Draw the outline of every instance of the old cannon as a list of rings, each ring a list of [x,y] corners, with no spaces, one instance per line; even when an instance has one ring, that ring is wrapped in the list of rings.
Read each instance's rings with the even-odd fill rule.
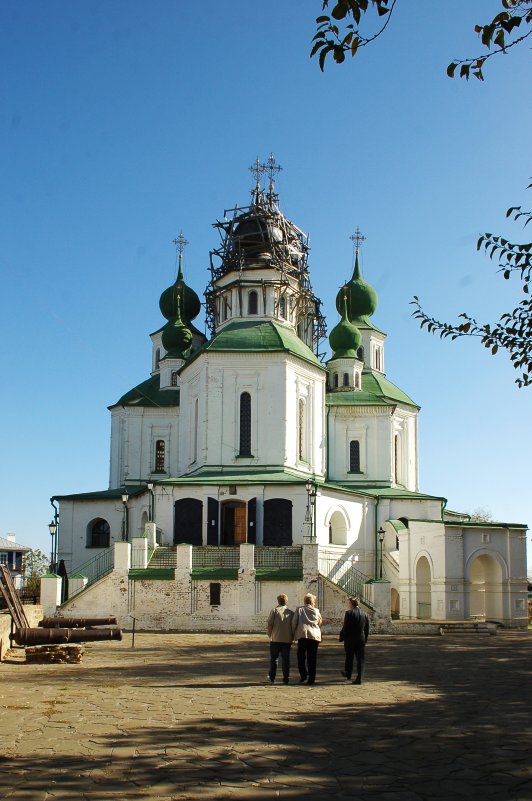
[[[87,642],[105,640],[122,640],[122,632],[119,628],[114,629],[106,628],[102,629],[80,628],[17,628],[14,633],[13,638],[18,646],[61,644]]]
[[[109,617],[93,618],[56,617],[46,617],[41,620],[38,625],[43,628],[91,628],[97,626],[106,626],[117,625],[117,619],[113,616],[107,616]]]

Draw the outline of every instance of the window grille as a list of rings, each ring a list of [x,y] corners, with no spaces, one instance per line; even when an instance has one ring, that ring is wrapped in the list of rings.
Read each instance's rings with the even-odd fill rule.
[[[360,470],[360,444],[358,440],[353,440],[350,442],[349,455],[349,471],[358,473]]]
[[[156,440],[155,457],[155,472],[165,472],[165,440]]]
[[[240,396],[240,429],[239,456],[251,456],[251,395],[247,392],[243,392]]]

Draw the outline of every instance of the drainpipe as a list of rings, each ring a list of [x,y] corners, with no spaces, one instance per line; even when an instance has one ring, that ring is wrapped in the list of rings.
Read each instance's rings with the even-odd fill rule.
[[[327,483],[329,480],[329,449],[330,431],[329,420],[330,410],[330,406],[328,406],[326,416],[326,456],[325,475],[325,479]]]
[[[378,577],[378,528],[377,515],[379,503],[379,497],[377,497],[375,502],[374,521],[374,541],[375,549],[374,572],[374,578],[377,579]]]

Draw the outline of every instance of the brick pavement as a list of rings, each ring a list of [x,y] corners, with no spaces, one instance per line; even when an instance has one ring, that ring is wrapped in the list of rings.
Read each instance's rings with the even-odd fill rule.
[[[127,633],[121,643],[90,643],[81,665],[33,665],[0,663],[0,795],[11,801],[71,801],[222,799],[349,799],[353,801],[424,801],[428,799],[483,799],[525,801],[532,800],[531,739],[531,633],[503,633],[495,637],[480,635],[453,635],[441,637],[373,636],[368,645],[367,682],[359,688],[341,680],[342,650],[335,638],[327,637],[319,650],[317,686],[298,685],[293,654],[294,684],[272,686],[265,681],[268,663],[267,640],[257,635],[137,634],[135,650]]]

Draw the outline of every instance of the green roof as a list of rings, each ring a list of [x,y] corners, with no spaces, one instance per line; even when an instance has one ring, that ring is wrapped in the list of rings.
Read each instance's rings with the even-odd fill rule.
[[[204,352],[287,352],[319,367],[324,369],[316,355],[298,336],[293,328],[272,320],[248,320],[230,323],[217,333],[214,338],[192,357]]]
[[[308,475],[287,469],[276,467],[269,469],[267,467],[251,468],[247,466],[240,472],[233,468],[217,466],[209,466],[192,474],[179,477],[173,477],[156,481],[158,485],[199,484],[215,485],[262,484],[304,484],[308,479]]]
[[[52,500],[79,500],[77,501],[108,500],[120,499],[124,491],[123,486],[119,488],[97,491],[64,495],[59,495],[53,496]],[[130,497],[134,497],[147,491],[146,483],[142,485],[126,486],[127,492]]]
[[[117,406],[163,407],[179,406],[180,400],[180,394],[178,390],[172,389],[160,390],[160,377],[158,372],[126,393],[115,403],[107,408],[111,409]]]
[[[328,392],[326,396],[326,404],[330,406],[355,406],[378,405],[392,405],[400,403],[419,409],[418,405],[401,390],[381,374],[373,371],[363,371],[362,376],[362,390],[352,390],[348,391],[336,390]]]

